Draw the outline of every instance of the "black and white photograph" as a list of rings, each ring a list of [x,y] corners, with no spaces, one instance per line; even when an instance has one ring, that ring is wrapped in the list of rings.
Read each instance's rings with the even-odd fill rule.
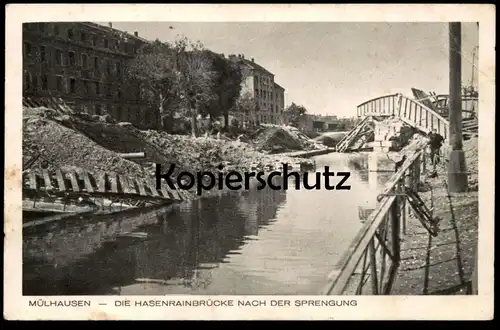
[[[39,306],[57,306],[47,302],[62,296],[96,297],[149,296],[186,297],[247,296],[247,306],[259,306],[259,296],[280,296],[284,307],[350,308],[362,303],[356,296],[477,296],[479,283],[479,137],[493,134],[479,128],[480,114],[494,120],[494,106],[479,109],[482,82],[494,83],[494,73],[480,69],[480,20],[432,21],[182,21],[122,20],[111,14],[109,20],[43,20],[22,22],[22,68],[22,168],[22,240],[22,296],[40,297]],[[293,296],[317,296],[313,299],[295,300]]]

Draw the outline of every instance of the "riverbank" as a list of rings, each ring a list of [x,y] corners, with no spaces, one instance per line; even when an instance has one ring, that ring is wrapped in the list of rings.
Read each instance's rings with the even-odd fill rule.
[[[398,295],[466,294],[469,290],[476,260],[475,254],[478,237],[478,219],[477,166],[478,162],[477,143],[477,137],[463,142],[469,174],[469,192],[457,194],[448,192],[447,184],[446,163],[438,168],[438,176],[434,178],[429,178],[425,180],[431,190],[419,194],[428,207],[433,208],[433,215],[442,219],[440,223],[440,232],[437,237],[433,237],[424,229],[416,218],[410,216],[406,225],[406,234],[402,236],[401,255],[401,264],[392,293]]]
[[[194,173],[206,171],[219,172],[218,166],[224,165],[224,172],[235,171],[242,173],[252,171],[270,171],[281,168],[282,163],[291,164],[296,171],[301,163],[311,167],[314,162],[307,159],[278,154],[270,154],[259,150],[265,147],[265,139],[261,137],[256,144],[221,137],[220,139],[208,136],[194,138],[190,136],[175,135],[153,130],[140,130],[127,123],[117,123],[108,116],[92,116],[74,113],[67,113],[45,108],[23,108],[23,161],[33,170],[45,168],[50,171],[58,169],[82,169],[92,172],[107,171],[130,177],[154,177],[157,164],[161,164],[164,169],[173,164],[177,167],[173,178],[182,171]],[[133,152],[145,152],[146,158],[130,160],[120,157],[120,153],[131,153]],[[273,137],[284,129],[270,128]],[[294,133],[298,138],[305,139]]]

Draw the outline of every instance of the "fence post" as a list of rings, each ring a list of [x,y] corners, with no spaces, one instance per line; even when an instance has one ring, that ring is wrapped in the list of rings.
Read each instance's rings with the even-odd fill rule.
[[[397,94],[398,98],[398,103],[397,108],[395,112],[396,115],[399,116],[401,115],[402,99],[403,95],[401,94]]]
[[[391,230],[392,238],[391,236],[392,244],[392,250],[394,259],[393,262],[399,265],[400,259],[400,220],[401,222],[399,207],[399,202],[400,196],[398,196],[395,198],[390,211]]]
[[[400,199],[399,207],[400,209],[401,227],[402,235],[406,235],[406,196],[398,196]],[[404,178],[403,179],[399,181],[398,187],[398,191],[401,195],[405,193],[405,189]]]

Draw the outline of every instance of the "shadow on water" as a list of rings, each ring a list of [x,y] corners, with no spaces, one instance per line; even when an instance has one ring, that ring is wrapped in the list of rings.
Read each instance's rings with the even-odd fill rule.
[[[122,215],[109,216],[98,220],[90,219],[75,221],[53,224],[29,233],[24,233],[24,281],[23,295],[57,295],[104,294],[112,292],[112,288],[135,283],[135,279],[142,278],[169,281],[188,285],[196,269],[210,268],[221,262],[230,251],[236,250],[247,241],[255,238],[260,228],[267,226],[275,217],[278,208],[286,199],[286,192],[266,189],[262,191],[248,191],[237,193],[231,193],[188,202],[167,211],[162,210],[136,215],[124,219]],[[146,233],[143,237],[129,237],[124,234],[132,231]]]
[[[350,179],[351,191],[345,192],[321,190],[254,190],[229,193],[184,203],[171,208],[126,215],[122,214],[60,222],[42,226],[34,231],[23,233],[23,295],[86,295],[121,294],[125,295],[198,294],[317,294],[325,279],[360,227],[357,208],[368,193],[364,178],[354,173]],[[332,171],[356,169],[343,155],[336,154],[316,157],[318,166],[330,165]],[[275,184],[281,184],[283,179],[275,176]],[[131,237],[125,233],[137,233]]]

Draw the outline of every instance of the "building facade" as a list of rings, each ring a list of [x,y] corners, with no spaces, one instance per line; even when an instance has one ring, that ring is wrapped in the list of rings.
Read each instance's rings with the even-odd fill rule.
[[[283,124],[284,101],[284,88],[277,84],[274,80],[275,75],[256,63],[253,58],[251,60],[245,59],[244,55],[229,55],[229,59],[236,60],[240,63],[243,74],[241,96],[251,98],[255,103],[255,111],[252,113],[240,114],[240,120],[245,124]]]
[[[137,33],[133,35],[112,28],[111,24],[105,26],[89,22],[46,22],[41,23],[23,23],[23,96],[33,98],[53,97],[60,98],[75,110],[97,115],[108,114],[119,121],[128,121],[139,127],[153,127],[158,121],[158,114],[142,100],[139,85],[131,82],[126,78],[124,70],[127,62],[134,57],[138,48],[148,41],[139,37]]]

